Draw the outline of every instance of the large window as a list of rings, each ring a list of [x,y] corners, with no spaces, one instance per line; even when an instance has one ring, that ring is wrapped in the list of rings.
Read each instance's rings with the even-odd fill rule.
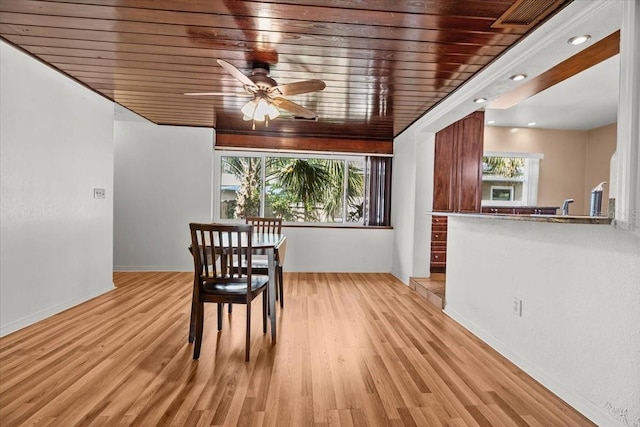
[[[318,223],[366,224],[368,198],[367,194],[368,186],[367,160],[366,156],[302,156],[292,154],[280,155],[275,153],[222,151],[216,150],[216,171],[220,172],[215,199],[214,216],[222,220],[242,219],[248,216],[274,216],[281,217],[287,222]]]

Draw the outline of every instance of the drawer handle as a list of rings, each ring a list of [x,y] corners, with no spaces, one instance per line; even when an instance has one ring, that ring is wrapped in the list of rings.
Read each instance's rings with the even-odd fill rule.
[[[435,237],[437,238],[440,236],[437,234],[435,234]]]
[[[434,255],[434,258],[437,259],[440,257],[438,255]]]

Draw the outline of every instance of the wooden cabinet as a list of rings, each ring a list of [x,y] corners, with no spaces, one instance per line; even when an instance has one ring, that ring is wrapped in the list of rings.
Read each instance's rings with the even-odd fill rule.
[[[484,118],[484,112],[475,112],[437,133],[435,138],[434,175],[434,199],[433,210],[443,212],[466,212],[475,213],[480,212],[482,194],[481,190]]]
[[[495,214],[505,214],[528,215],[556,215],[558,207],[499,207],[483,206],[482,209],[482,213]]]
[[[433,216],[432,219],[431,248],[430,272],[445,272],[446,266],[446,254],[447,232],[447,217],[441,216]]]
[[[433,211],[440,212],[452,212],[479,213],[481,209],[481,190],[484,118],[484,112],[475,112],[435,134]],[[432,223],[431,272],[444,272],[446,268],[446,217],[433,216]]]

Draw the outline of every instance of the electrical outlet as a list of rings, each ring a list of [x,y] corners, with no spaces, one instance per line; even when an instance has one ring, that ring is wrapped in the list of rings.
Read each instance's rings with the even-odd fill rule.
[[[94,199],[106,199],[106,189],[100,188],[94,188],[94,192],[93,195]]]
[[[512,310],[513,314],[519,317],[523,316],[522,315],[522,300],[517,297],[514,297],[512,304]]]

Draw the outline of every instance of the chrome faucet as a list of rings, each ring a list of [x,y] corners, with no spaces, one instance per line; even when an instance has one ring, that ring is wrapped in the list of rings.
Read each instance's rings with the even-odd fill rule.
[[[574,199],[565,199],[562,205],[562,214],[563,216],[567,216],[569,212],[569,204],[574,202]]]

